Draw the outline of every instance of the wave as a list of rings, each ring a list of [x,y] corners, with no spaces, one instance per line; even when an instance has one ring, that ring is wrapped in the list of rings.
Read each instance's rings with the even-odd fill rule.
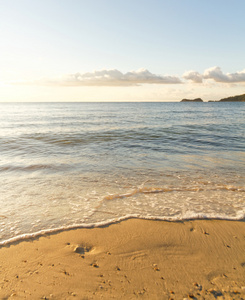
[[[6,165],[0,166],[0,172],[20,171],[27,172],[31,172],[43,170],[53,170],[57,171],[59,170],[63,171],[70,167],[69,166],[65,164],[32,164],[30,165],[23,166],[15,165]]]
[[[0,248],[4,246],[9,246],[9,245],[32,239],[38,238],[46,235],[55,234],[65,231],[86,228],[95,228],[108,226],[116,223],[130,219],[135,219],[150,220],[161,221],[176,222],[194,220],[217,220],[240,221],[245,221],[245,212],[241,212],[236,215],[237,216],[231,217],[221,214],[220,215],[210,214],[194,213],[190,211],[180,217],[175,217],[167,216],[169,217],[149,216],[143,216],[139,214],[129,214],[121,217],[108,220],[104,222],[85,224],[85,223],[59,227],[55,228],[42,230],[32,233],[28,233],[19,235],[0,242]]]
[[[0,137],[0,146],[2,151],[7,151],[10,149],[23,149],[28,151],[28,147],[33,148],[48,145],[60,147],[73,146],[77,146],[102,143],[107,142],[129,145],[131,141],[141,143],[141,146],[146,144],[162,145],[163,147],[167,144],[176,147],[176,145],[183,145],[187,144],[193,147],[214,148],[236,149],[244,147],[244,141],[241,141],[241,136],[232,134],[229,135],[229,131],[224,132],[219,130],[210,132],[205,126],[200,126],[201,128],[191,129],[185,126],[159,127],[152,126],[144,127],[134,127],[130,126],[123,128],[114,128],[113,130],[100,127],[96,130],[88,129],[81,127],[79,131],[72,128],[66,128],[61,134],[59,130],[46,131],[43,133],[32,132],[27,134],[18,135],[14,137],[10,136]]]
[[[234,186],[219,186],[221,187],[211,188],[206,189],[199,187],[193,187],[187,188],[189,187],[183,188],[166,188],[148,187],[144,187],[135,189],[130,192],[123,194],[111,194],[104,197],[102,201],[109,200],[124,198],[133,196],[137,194],[152,194],[156,193],[177,192],[190,192],[211,191],[215,191],[224,190],[236,192],[245,192],[245,189],[240,187],[239,188]]]

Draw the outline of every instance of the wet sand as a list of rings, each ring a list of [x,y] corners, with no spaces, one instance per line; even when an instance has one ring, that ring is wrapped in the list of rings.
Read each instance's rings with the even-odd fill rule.
[[[134,299],[138,298],[152,299],[245,299],[245,222],[216,220],[197,220],[181,222],[170,222],[133,219],[129,219],[103,228],[79,229],[61,232],[5,246],[0,249],[0,299]]]

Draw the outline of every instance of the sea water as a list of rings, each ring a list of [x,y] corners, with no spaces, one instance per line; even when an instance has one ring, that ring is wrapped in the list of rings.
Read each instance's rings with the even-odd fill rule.
[[[166,220],[180,220],[200,218],[214,218],[236,220],[242,220],[245,216],[245,103],[0,103],[0,244],[47,232],[70,228],[95,226],[112,223],[130,217]]]

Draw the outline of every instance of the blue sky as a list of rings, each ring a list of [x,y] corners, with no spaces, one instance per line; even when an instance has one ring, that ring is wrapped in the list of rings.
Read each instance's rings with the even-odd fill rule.
[[[204,1],[184,0],[159,1],[131,0],[92,0],[88,1],[78,0],[0,0],[0,28],[1,32],[0,47],[0,101],[178,101],[183,98],[201,97],[205,100],[222,98],[226,96],[245,93],[245,23],[244,19],[245,1],[241,0],[232,1],[208,0]]]

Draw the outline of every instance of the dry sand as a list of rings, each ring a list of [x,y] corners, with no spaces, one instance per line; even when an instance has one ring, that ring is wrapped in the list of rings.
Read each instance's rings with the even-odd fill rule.
[[[102,228],[82,229],[66,231],[5,246],[0,249],[0,299],[132,299],[141,298],[151,299],[245,299],[245,223],[234,221],[208,220],[198,220],[182,222],[172,222],[131,219]]]

